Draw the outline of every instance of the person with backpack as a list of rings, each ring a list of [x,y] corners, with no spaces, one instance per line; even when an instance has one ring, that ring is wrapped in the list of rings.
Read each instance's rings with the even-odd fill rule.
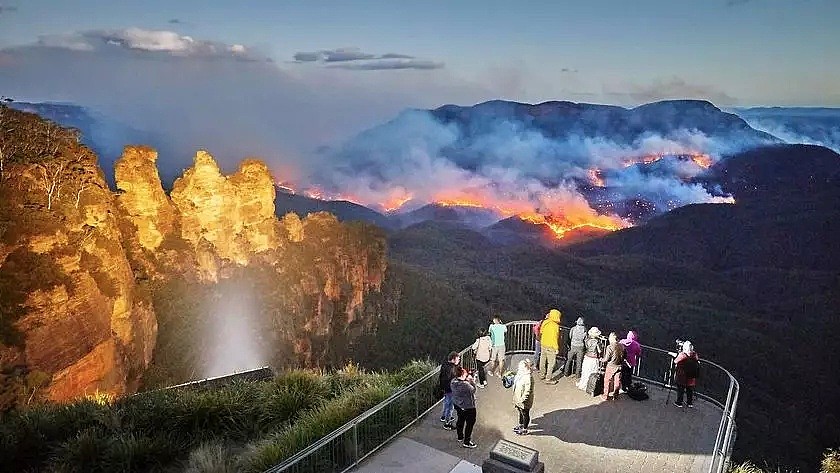
[[[675,366],[674,379],[677,386],[677,398],[673,405],[683,408],[683,397],[685,393],[688,408],[693,408],[693,395],[700,368],[698,355],[690,341],[683,341],[681,354],[677,355],[674,361]]]
[[[474,352],[478,374],[478,388],[485,388],[487,384],[486,377],[486,366],[491,358],[492,341],[486,329],[480,329],[477,338],[471,347]]]
[[[620,371],[625,359],[624,346],[619,343],[615,332],[611,332],[608,337],[609,343],[604,356],[600,361],[606,363],[605,367],[603,397],[605,401],[611,400],[615,400],[620,391],[621,385]]]
[[[596,327],[591,327],[588,332],[588,336],[585,342],[585,352],[582,365],[581,377],[577,384],[578,389],[586,391],[588,382],[591,375],[598,372],[599,360],[602,354],[600,338],[602,332]]]
[[[564,369],[566,378],[572,375],[573,370],[579,379],[582,374],[583,359],[585,354],[585,343],[587,336],[587,332],[584,323],[584,318],[578,317],[576,324],[570,331],[570,347]]]
[[[501,323],[499,316],[493,318],[493,322],[488,329],[492,343],[490,361],[494,365],[487,374],[492,375],[494,371],[500,378],[504,371],[505,358],[506,354],[505,337],[507,330],[507,326]]]
[[[457,414],[457,422],[456,427],[458,440],[464,448],[477,448],[476,444],[472,442],[471,437],[477,417],[475,394],[476,387],[473,379],[467,370],[460,366],[456,366],[455,370],[456,376],[451,382],[451,391],[453,394],[453,401]]]
[[[439,380],[439,391],[443,396],[443,410],[440,421],[444,423],[444,429],[449,430],[453,430],[452,422],[455,418],[452,414],[453,406],[453,396],[451,388],[451,381],[456,375],[456,370],[460,361],[460,357],[459,353],[454,351],[449,354],[447,361],[443,362],[440,367]]]
[[[625,350],[625,361],[621,371],[621,382],[624,390],[629,390],[632,385],[632,374],[638,363],[641,353],[641,346],[638,341],[638,336],[636,332],[632,330],[627,333],[626,338],[621,340],[619,343],[623,345]]]
[[[525,435],[529,434],[528,427],[530,424],[530,409],[532,408],[534,400],[533,377],[533,365],[530,359],[526,359],[519,362],[517,371],[513,385],[513,401],[519,415],[519,424],[514,428],[514,432],[519,435]]]
[[[539,369],[541,380],[545,380],[546,384],[557,384],[557,381],[552,379],[557,356],[559,352],[560,340],[560,324],[562,317],[561,311],[555,309],[551,309],[548,314],[546,320],[542,323],[540,339],[541,345],[541,353]]]

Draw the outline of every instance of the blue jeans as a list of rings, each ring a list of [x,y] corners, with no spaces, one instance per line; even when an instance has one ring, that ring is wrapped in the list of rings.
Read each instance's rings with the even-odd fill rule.
[[[442,418],[449,422],[449,420],[452,416],[453,406],[453,396],[451,392],[444,394],[443,403],[443,407]]]

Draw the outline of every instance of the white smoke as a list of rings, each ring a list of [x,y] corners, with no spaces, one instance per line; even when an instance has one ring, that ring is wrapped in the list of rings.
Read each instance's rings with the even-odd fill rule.
[[[255,322],[257,315],[248,288],[239,286],[236,290],[224,290],[222,295],[215,298],[208,323],[204,328],[207,358],[204,362],[206,372],[201,374],[205,377],[214,377],[257,368],[268,365],[268,355],[262,352],[261,344],[254,342],[260,338]],[[188,340],[184,343],[197,343],[193,340]]]

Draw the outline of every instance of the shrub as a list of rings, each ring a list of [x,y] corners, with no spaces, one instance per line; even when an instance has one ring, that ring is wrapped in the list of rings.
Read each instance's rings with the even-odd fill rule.
[[[191,452],[186,466],[183,471],[185,473],[234,473],[238,472],[234,454],[231,449],[217,442],[203,444]]]
[[[827,451],[824,455],[821,465],[821,473],[840,473],[840,450],[831,449]]]

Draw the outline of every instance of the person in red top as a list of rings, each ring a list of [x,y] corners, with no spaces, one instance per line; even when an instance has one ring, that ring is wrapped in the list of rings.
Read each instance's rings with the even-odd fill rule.
[[[677,398],[674,405],[678,407],[683,407],[683,397],[685,393],[688,408],[693,407],[693,399],[694,389],[699,373],[699,359],[690,341],[684,341],[682,347],[682,352],[674,359],[675,367],[675,373],[674,377],[677,387]]]
[[[541,329],[542,323],[548,318],[547,314],[544,319],[539,321],[535,322],[532,327],[532,332],[535,338],[534,361],[534,366],[539,366],[539,363],[541,351],[541,344],[540,339]]]

